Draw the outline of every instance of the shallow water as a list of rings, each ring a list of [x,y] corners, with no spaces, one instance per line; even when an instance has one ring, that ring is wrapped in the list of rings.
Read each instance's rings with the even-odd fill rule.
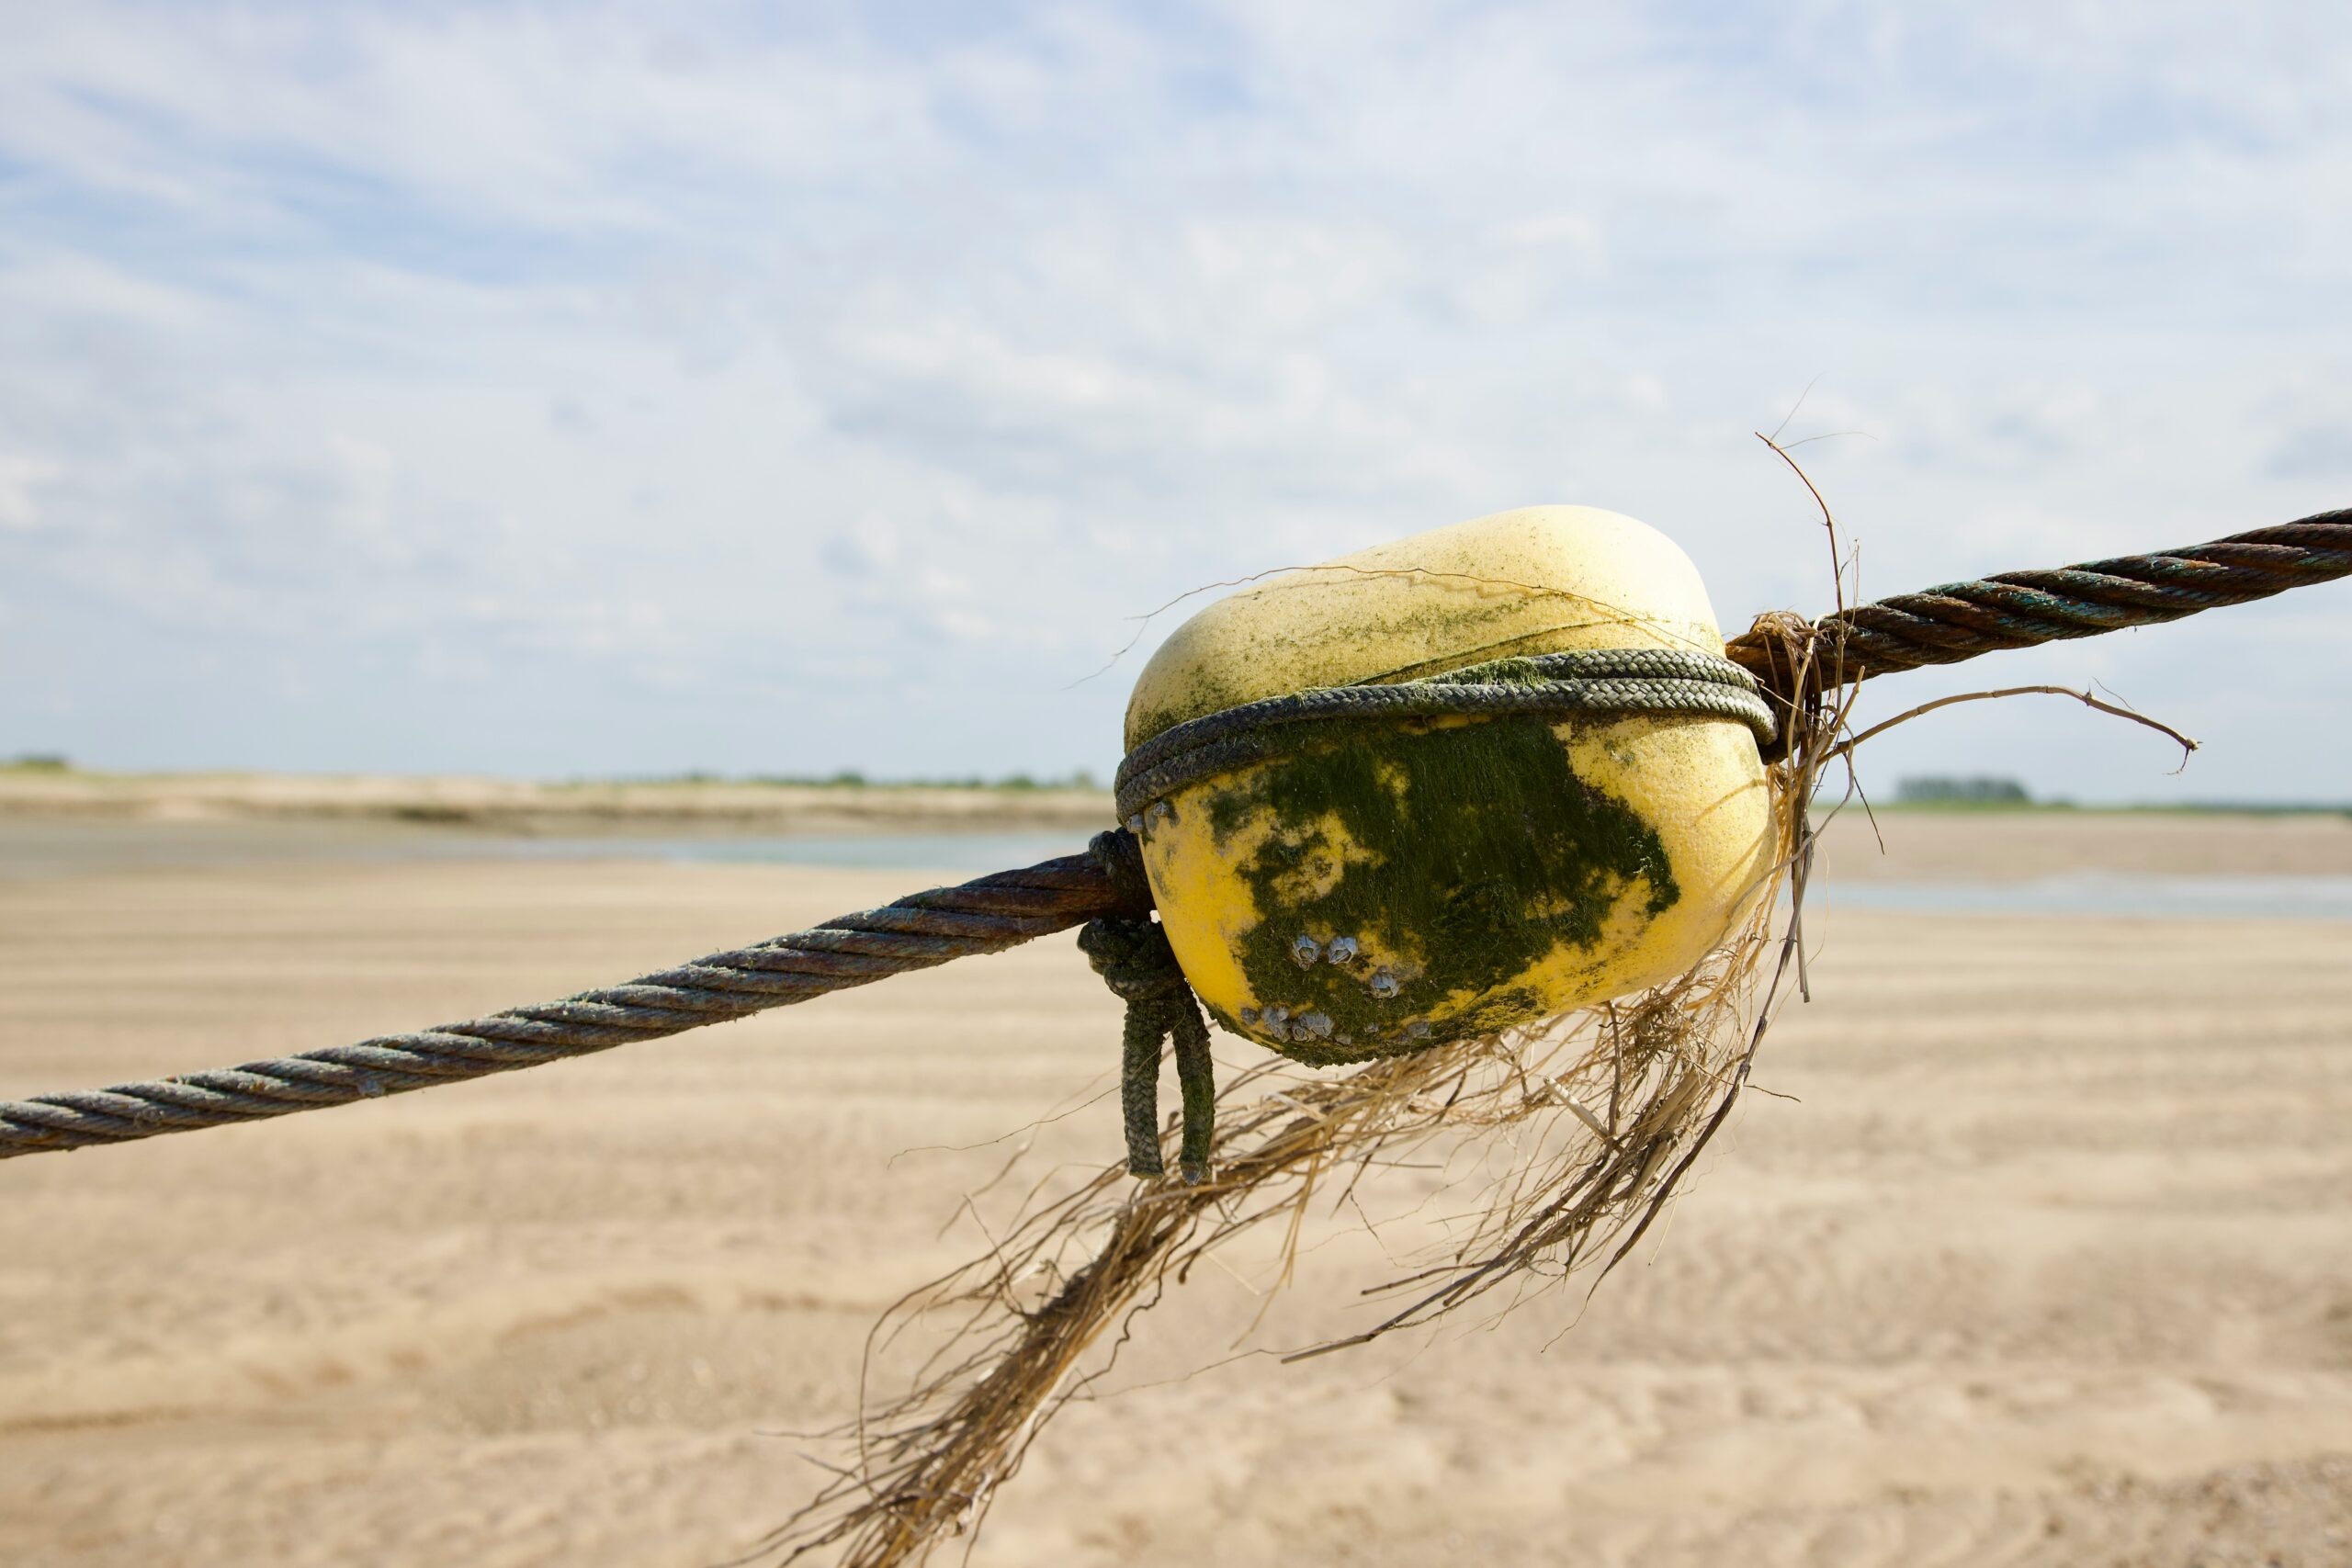
[[[1044,860],[1084,852],[1089,835],[1078,831],[1043,831],[829,836],[820,835],[607,840],[582,839],[532,840],[517,852],[549,858],[622,858],[660,860],[676,863],[788,864],[865,870],[949,870],[975,874],[1029,865]]]
[[[839,835],[536,835],[369,821],[87,822],[0,819],[0,880],[167,867],[202,868],[259,863],[383,863],[452,860],[614,860],[685,863],[794,864],[845,869],[930,871],[972,874],[1019,866],[1084,851],[1089,834],[1080,830],[1047,830]]]
[[[449,860],[615,861],[717,864],[769,864],[898,872],[944,880],[1025,865],[1084,850],[1087,834],[1070,830],[824,835],[529,835],[495,831],[367,822],[264,822],[109,823],[0,820],[0,880],[141,869],[270,863],[372,863]],[[2352,875],[2175,874],[2101,871],[2013,880],[1838,879],[1833,873],[1817,883],[1810,897],[1815,908],[1856,910],[2195,919],[2352,920]]]
[[[1921,912],[2143,917],[2176,919],[2279,919],[2352,921],[2352,876],[2178,875],[2117,873],[2087,873],[2009,882],[1839,881],[1825,878],[1808,897],[1831,909],[1886,909]]]

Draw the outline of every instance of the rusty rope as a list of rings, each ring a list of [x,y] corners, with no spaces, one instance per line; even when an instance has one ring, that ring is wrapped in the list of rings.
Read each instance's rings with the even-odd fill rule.
[[[0,1159],[258,1120],[564,1060],[783,1006],[969,955],[992,953],[1101,917],[1148,916],[1148,895],[1131,838],[1104,832],[1086,852],[907,897],[878,909],[846,916],[750,947],[716,953],[612,987],[467,1021],[211,1071],[0,1104]]]
[[[1813,651],[1806,684],[1815,689],[1919,667],[1957,662],[1986,653],[2179,619],[2209,608],[2253,602],[2293,588],[2352,575],[2352,510],[2339,510],[2199,545],[2046,570],[2009,571],[1861,604],[1812,623]],[[1798,694],[1786,616],[1767,615],[1726,647],[1726,654],[1785,703]]]

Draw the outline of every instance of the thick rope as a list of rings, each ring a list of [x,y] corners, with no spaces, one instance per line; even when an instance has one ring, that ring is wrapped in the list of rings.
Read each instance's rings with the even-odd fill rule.
[[[1805,684],[1814,691],[1889,672],[1960,661],[1984,653],[2180,619],[2208,608],[2254,602],[2292,588],[2352,576],[2352,510],[2331,512],[2200,545],[2046,570],[2010,571],[1861,604],[1815,622]],[[1728,657],[1749,671],[1784,705],[1798,694],[1786,616],[1766,616],[1725,649]]]
[[[210,1071],[0,1104],[0,1159],[258,1120],[533,1066],[744,1016],[975,954],[994,953],[1096,918],[1148,915],[1151,904],[1133,839],[1113,831],[1099,835],[1088,852],[924,893],[742,949],[719,953],[616,987],[468,1021]]]
[[[1089,922],[1080,931],[1078,943],[1110,989],[1127,1002],[1123,1069],[1122,1105],[1130,1173],[1139,1177],[1162,1175],[1158,1087],[1164,1045],[1172,1041],[1182,1106],[1180,1167],[1185,1181],[1196,1184],[1206,1179],[1214,1129],[1216,1090],[1208,1032],[1195,998],[1161,926],[1148,919],[1102,918]]]
[[[1190,784],[1333,740],[1337,727],[1462,716],[1679,714],[1730,719],[1747,725],[1764,745],[1776,734],[1776,721],[1753,676],[1726,660],[1702,653],[1662,649],[1620,649],[1565,652],[1499,660],[1413,682],[1318,689],[1246,704],[1179,724],[1138,745],[1122,762],[1116,779],[1116,810],[1133,831],[1136,816]]]

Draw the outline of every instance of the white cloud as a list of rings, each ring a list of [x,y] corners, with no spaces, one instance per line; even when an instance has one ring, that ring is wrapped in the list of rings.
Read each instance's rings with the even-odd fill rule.
[[[1046,770],[1108,760],[1125,672],[1063,691],[1127,636],[1125,616],[1193,585],[1532,500],[1589,500],[1651,517],[1693,550],[1724,613],[1824,597],[1811,501],[1754,441],[1819,377],[1790,434],[1868,433],[1804,448],[1880,591],[2257,526],[2344,500],[2352,277],[2352,42],[2305,7],[2082,4],[1713,8],[1291,5],[937,16],[719,7],[19,8],[0,68],[1,660],[51,659],[71,716],[0,703],[0,731],[107,761],[595,769]],[[2061,679],[2099,670],[2215,742],[2188,784],[2209,794],[2333,794],[2351,748],[2276,741],[2236,717],[2214,649],[2260,650],[2306,613],[2279,607],[2032,658]],[[2146,795],[2182,786],[2056,714],[2014,719],[2027,776],[2079,792]],[[1922,729],[1888,746],[1891,767],[1975,733]],[[2336,696],[2292,666],[2276,676],[2320,715]],[[325,696],[278,695],[290,660]]]
[[[0,530],[31,530],[40,526],[40,519],[36,496],[39,486],[60,476],[62,471],[57,465],[38,459],[13,456],[0,451]]]

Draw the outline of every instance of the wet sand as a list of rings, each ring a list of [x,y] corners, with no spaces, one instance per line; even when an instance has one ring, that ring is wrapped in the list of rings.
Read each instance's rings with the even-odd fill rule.
[[[1201,1277],[1145,1322],[1119,1397],[1067,1412],[998,1504],[975,1563],[2147,1564],[2352,1563],[2352,925],[1963,916],[1829,909],[1807,1005],[1781,1019],[1751,1097],[1661,1235],[1593,1297],[1547,1296],[1503,1322],[1299,1363],[1217,1362],[1253,1301],[1232,1279]],[[588,1062],[263,1125],[0,1166],[0,1534],[10,1564],[710,1564],[746,1550],[818,1483],[797,1437],[850,1413],[862,1337],[882,1306],[979,1243],[947,1222],[1004,1158],[995,1140],[1051,1111],[1032,1158],[1108,1159],[1117,1009],[1063,938]],[[923,877],[788,867],[309,858],[180,864],[99,859],[0,888],[0,1097],[233,1062],[554,996],[887,898]],[[2126,869],[2342,873],[2343,826],[2139,818],[2073,834]],[[1833,874],[1977,874],[2046,862],[2045,817],[1893,818],[1896,870],[1836,846]],[[1379,1247],[1343,1218],[1323,1224],[1261,1341],[1284,1348],[1363,1325],[1355,1290],[1386,1274]]]

